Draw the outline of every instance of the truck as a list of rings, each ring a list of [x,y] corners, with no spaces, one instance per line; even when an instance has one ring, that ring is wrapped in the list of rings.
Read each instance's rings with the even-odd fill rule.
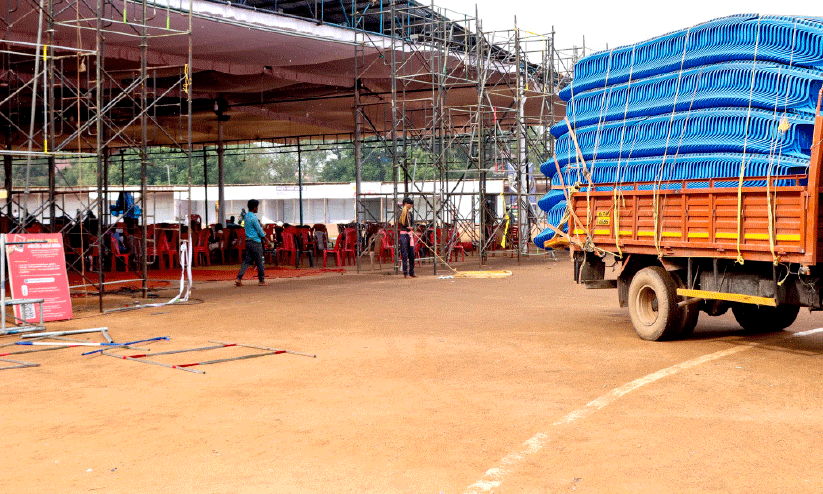
[[[576,282],[594,288],[616,288],[620,307],[627,307],[635,330],[642,339],[656,341],[686,338],[694,330],[701,312],[717,317],[730,310],[742,328],[751,334],[783,330],[794,322],[802,306],[816,311],[823,309],[823,235],[821,231],[821,173],[823,121],[820,111],[823,94],[822,88],[817,98],[808,174],[791,177],[761,177],[767,186],[747,187],[742,179],[733,187],[727,179],[700,180],[699,188],[685,180],[653,184],[638,182],[611,188],[599,186],[569,193],[569,237]],[[617,267],[617,279],[606,279],[607,263]]]

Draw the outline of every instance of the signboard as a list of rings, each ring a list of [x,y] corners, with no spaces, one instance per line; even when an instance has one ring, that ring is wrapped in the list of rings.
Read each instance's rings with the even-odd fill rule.
[[[72,318],[72,309],[62,236],[62,234],[6,234],[6,242],[44,241],[46,242],[18,245],[6,245],[7,266],[11,291],[11,297],[15,299],[44,299],[43,308],[43,321],[67,320]],[[26,322],[39,322],[39,305],[34,305],[14,306],[16,317],[23,319],[24,312]]]

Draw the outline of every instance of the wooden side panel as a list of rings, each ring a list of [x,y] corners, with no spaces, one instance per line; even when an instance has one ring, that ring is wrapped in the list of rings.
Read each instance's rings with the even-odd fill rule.
[[[771,198],[767,197],[765,188],[753,188],[743,189],[739,199],[737,189],[733,187],[669,190],[655,192],[646,190],[621,191],[617,198],[618,209],[615,215],[615,195],[612,191],[578,192],[571,198],[572,207],[581,223],[570,231],[582,242],[589,238],[595,246],[606,251],[615,252],[619,249],[625,253],[644,253],[678,257],[687,256],[720,257],[736,258],[739,252],[744,260],[773,260],[774,255],[782,262],[811,263],[808,243],[816,243],[818,239],[807,239],[808,213],[805,187],[799,186],[773,188]],[[592,225],[586,223],[587,211],[591,211]]]

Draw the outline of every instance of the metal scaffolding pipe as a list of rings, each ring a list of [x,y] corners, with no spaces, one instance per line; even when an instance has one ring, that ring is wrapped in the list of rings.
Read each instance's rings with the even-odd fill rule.
[[[218,168],[218,209],[217,222],[226,227],[225,216],[225,179],[224,166],[223,121],[218,118],[218,139],[217,146]]]

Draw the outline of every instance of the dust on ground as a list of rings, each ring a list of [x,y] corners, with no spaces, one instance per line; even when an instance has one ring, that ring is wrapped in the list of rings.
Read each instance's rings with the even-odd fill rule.
[[[564,254],[555,262],[545,256],[525,259],[492,258],[487,269],[510,269],[513,275],[503,279],[437,278],[430,265],[419,268],[416,280],[388,274],[389,270],[276,280],[269,286],[234,288],[232,282],[201,283],[192,294],[203,303],[98,315],[85,309],[77,320],[47,325],[49,330],[107,326],[117,342],[169,335],[170,341],[154,342],[122,355],[209,346],[209,341],[238,342],[317,355],[316,359],[287,353],[194,367],[205,375],[104,356],[80,356],[89,348],[74,348],[17,356],[40,367],[2,371],[3,493],[463,493],[471,487],[497,493],[591,492],[821,492],[821,387],[823,332],[792,339],[790,331],[756,337],[742,336],[731,316],[702,317],[692,340],[664,343],[645,342],[635,336],[625,309],[618,308],[615,290],[587,290],[573,283],[570,262]],[[681,362],[742,345],[746,350],[680,371],[635,390],[580,419],[563,425],[557,422],[618,387]],[[258,350],[233,347],[155,357],[157,362],[173,365],[246,355]],[[541,448],[502,467],[500,461],[535,437]],[[818,328],[817,318],[803,312],[791,331]],[[477,258],[470,258],[460,269],[478,269]],[[494,473],[499,483],[476,486]],[[121,307],[131,298],[108,299]]]

